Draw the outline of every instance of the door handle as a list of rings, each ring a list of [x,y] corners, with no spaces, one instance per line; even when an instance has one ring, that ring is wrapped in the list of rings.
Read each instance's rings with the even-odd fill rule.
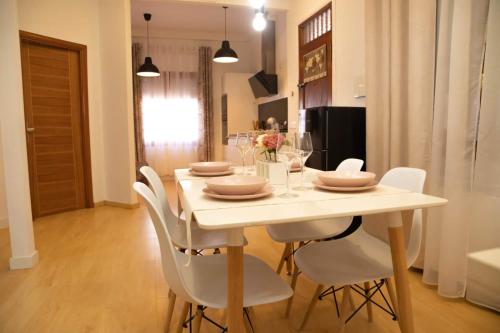
[[[26,132],[29,133],[31,133],[35,131],[35,128],[31,127],[27,127],[29,128],[26,128]]]

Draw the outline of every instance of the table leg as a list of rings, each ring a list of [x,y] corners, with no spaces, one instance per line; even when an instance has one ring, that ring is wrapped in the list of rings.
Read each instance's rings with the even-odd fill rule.
[[[399,316],[398,320],[400,327],[402,333],[412,333],[415,331],[414,326],[412,308],[411,295],[409,283],[409,277],[406,254],[406,245],[403,227],[403,223],[411,223],[413,216],[413,210],[409,211],[401,211],[401,219],[398,217],[390,220],[389,231],[389,236],[394,274],[396,286],[398,304]]]
[[[232,229],[228,231],[228,243],[229,245],[227,249],[228,277],[227,279],[228,283],[227,317],[228,331],[230,333],[240,333],[244,332],[243,312],[244,282],[244,270],[243,257],[244,253],[243,246],[244,242],[243,229]]]
[[[228,332],[233,333],[244,332],[243,313],[243,246],[229,246],[227,250],[228,272],[228,327]]]

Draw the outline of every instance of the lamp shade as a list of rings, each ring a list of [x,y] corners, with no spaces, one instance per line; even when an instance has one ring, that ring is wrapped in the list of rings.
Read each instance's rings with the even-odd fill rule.
[[[238,61],[238,56],[237,54],[234,50],[230,48],[230,44],[228,40],[224,40],[220,49],[216,51],[216,52],[213,59],[214,62],[223,63],[234,63]]]
[[[144,77],[156,77],[160,76],[160,72],[158,68],[152,63],[152,59],[148,56],[149,57],[145,57],[145,62],[139,68],[137,72],[137,75]]]

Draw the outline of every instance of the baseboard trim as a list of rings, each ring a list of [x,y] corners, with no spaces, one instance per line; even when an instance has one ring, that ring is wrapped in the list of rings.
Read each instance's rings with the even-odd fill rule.
[[[98,207],[107,206],[120,208],[129,209],[134,209],[139,207],[141,205],[138,203],[131,204],[112,201],[103,200],[103,201],[96,202],[94,203],[94,207]]]
[[[10,267],[11,270],[26,269],[32,268],[37,265],[37,264],[39,260],[39,256],[38,251],[34,251],[30,256],[16,257],[11,257],[9,261]]]

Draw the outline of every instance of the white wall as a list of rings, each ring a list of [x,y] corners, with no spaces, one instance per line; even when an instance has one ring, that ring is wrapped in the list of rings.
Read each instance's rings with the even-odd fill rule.
[[[130,51],[130,0],[47,0],[43,1],[29,0],[18,0],[18,9],[19,29],[26,31],[87,45],[89,122],[90,130],[92,173],[94,202],[106,200],[130,204],[136,202],[136,197],[130,186],[135,179],[134,160],[132,106],[131,62]],[[6,216],[5,209],[3,171],[0,175],[0,226],[2,217]]]
[[[0,5],[0,50],[0,99],[2,103],[0,123],[3,146],[2,147],[2,157],[7,207],[8,212],[11,256],[9,263],[11,269],[20,269],[34,267],[38,261],[38,253],[35,248],[30,200],[28,167],[22,85],[21,55],[19,39],[17,9],[17,0],[2,0]]]
[[[106,183],[105,196],[106,200],[124,203],[134,203],[138,201],[136,195],[131,186],[135,180],[135,155],[132,84],[131,37],[130,2],[123,0],[100,0],[100,49],[101,71],[103,144],[105,185]]]
[[[93,187],[94,201],[104,200],[104,182],[102,141],[103,143],[101,81],[101,66],[99,48],[99,0],[79,0],[75,1],[53,0],[40,1],[30,0],[18,0],[19,29],[30,32],[86,45],[88,61],[88,92],[89,114]]]
[[[365,98],[354,98],[359,93],[364,93],[365,57],[365,0],[335,0],[333,3],[333,26],[334,30],[333,39],[333,105],[338,106],[365,106]],[[357,85],[362,85],[361,89],[356,88]]]
[[[238,63],[226,64],[213,63],[213,85],[214,119],[214,140],[215,144],[214,151],[215,153],[214,160],[222,160],[224,156],[222,141],[221,114],[221,101],[223,81],[223,77],[225,73],[256,73],[260,68],[260,57],[254,56],[258,38],[254,35],[230,35],[231,47],[237,52],[239,59]],[[166,40],[185,41],[190,44],[194,43],[212,48],[214,54],[220,47],[223,34],[217,34],[205,32],[184,32],[168,30],[150,29],[150,34],[152,43],[155,39]],[[132,32],[134,42],[140,42],[145,43],[144,32],[144,28],[133,27]]]
[[[364,46],[365,42],[364,33],[364,0],[332,0],[333,16],[333,34],[332,38],[333,46],[333,85],[332,89],[333,105],[340,106],[364,106],[364,99],[355,99],[355,82],[364,80]],[[298,67],[298,25],[330,2],[326,0],[311,0],[305,1],[295,0],[287,14],[286,57],[287,63],[286,82],[285,88],[288,101],[290,128],[298,120],[298,90],[297,86],[299,78]]]
[[[250,86],[247,80],[256,73],[227,73],[223,75],[222,82],[222,92],[227,95],[227,110],[228,134],[234,134],[238,132],[244,132],[254,128],[253,127],[252,121],[258,120],[257,103]]]
[[[0,229],[8,227],[8,221],[7,208],[6,197],[5,188],[4,171],[3,160],[0,159]],[[3,156],[2,148],[1,135],[0,133],[0,156]]]

